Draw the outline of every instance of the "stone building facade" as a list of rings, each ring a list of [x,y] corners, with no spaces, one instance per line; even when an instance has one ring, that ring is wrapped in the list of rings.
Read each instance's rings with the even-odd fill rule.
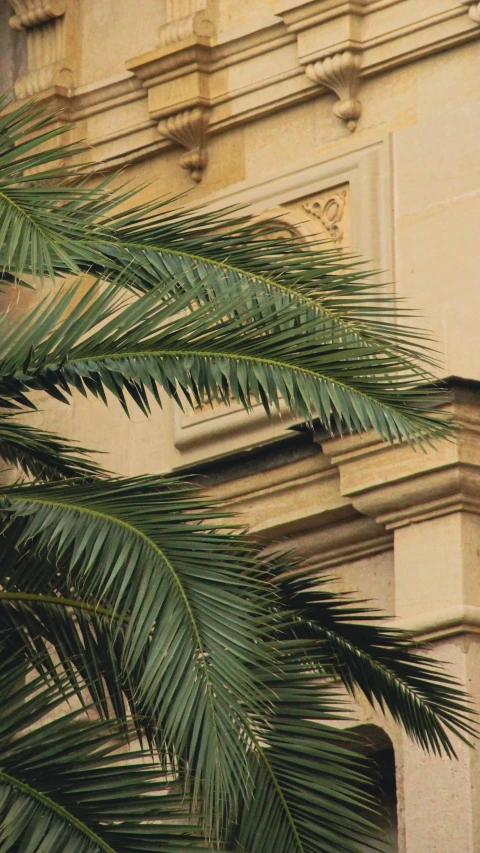
[[[268,421],[259,407],[250,417],[235,407],[182,414],[168,405],[148,423],[138,414],[128,423],[113,404],[108,411],[78,401],[66,412],[47,399],[40,417],[42,426],[71,434],[85,445],[109,451],[109,467],[124,474],[192,469],[267,542],[289,542],[313,567],[327,572],[341,589],[359,590],[419,636],[430,640],[437,656],[448,662],[477,699],[480,694],[480,181],[480,4],[471,0],[0,0],[1,89],[13,88],[18,99],[36,95],[62,111],[60,121],[76,121],[78,138],[86,139],[99,172],[114,168],[142,187],[142,199],[185,192],[185,204],[246,205],[254,215],[277,218],[280,232],[323,238],[339,247],[354,248],[381,270],[399,295],[408,297],[438,338],[458,429],[456,440],[425,454],[404,447],[388,448],[373,437],[330,439],[297,431],[287,416]],[[355,714],[369,748],[380,753],[389,779],[392,849],[404,853],[480,853],[480,754],[459,745],[457,761],[427,757],[390,722],[359,705]]]

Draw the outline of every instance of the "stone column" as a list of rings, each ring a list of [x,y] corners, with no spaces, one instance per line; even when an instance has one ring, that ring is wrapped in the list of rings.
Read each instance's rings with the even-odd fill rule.
[[[395,622],[430,642],[435,657],[446,662],[449,668],[470,691],[477,706],[480,695],[480,393],[463,386],[452,390],[454,417],[459,426],[455,439],[425,453],[405,446],[388,447],[373,436],[336,439],[322,443],[324,451],[340,469],[341,494],[350,499],[354,507],[394,533],[395,599]],[[403,787],[398,800],[404,803],[404,814],[400,816],[400,853],[477,853],[480,849],[480,766],[477,752],[456,741],[457,760],[428,756],[404,736],[403,741]]]

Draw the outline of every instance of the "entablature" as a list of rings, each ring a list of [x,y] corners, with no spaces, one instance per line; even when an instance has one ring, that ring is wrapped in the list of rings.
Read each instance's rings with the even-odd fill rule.
[[[64,120],[85,121],[88,141],[95,159],[104,166],[132,162],[176,146],[183,150],[181,164],[198,183],[207,164],[208,138],[301,102],[335,94],[332,110],[347,134],[361,123],[363,83],[370,78],[480,37],[480,4],[466,0],[280,0],[272,14],[253,30],[218,31],[218,6],[215,0],[168,0],[166,21],[160,29],[155,50],[126,60],[126,74],[79,87],[74,84],[78,62],[74,30],[79,14],[78,3],[66,0],[8,0],[14,12],[10,26],[25,31],[29,47],[29,70],[16,84],[17,97],[62,95],[66,100]],[[95,120],[89,128],[89,118],[95,114]]]

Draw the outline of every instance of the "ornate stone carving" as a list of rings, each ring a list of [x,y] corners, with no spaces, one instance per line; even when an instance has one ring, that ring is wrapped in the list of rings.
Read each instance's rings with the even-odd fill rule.
[[[472,21],[476,23],[476,24],[480,24],[480,2],[472,2],[472,0],[461,0],[462,4],[468,7],[468,13]]]
[[[28,72],[15,81],[15,95],[21,99],[33,96],[54,86],[66,92],[73,84],[72,66],[67,57],[67,37],[65,17],[68,9],[68,0],[8,0],[16,14],[9,19],[10,27],[18,31],[25,31],[27,40]]]
[[[306,212],[320,220],[325,229],[329,232],[332,240],[337,244],[341,242],[344,231],[341,223],[345,209],[347,190],[343,189],[338,192],[333,193],[325,200],[318,198],[303,205]]]
[[[67,7],[67,0],[9,0],[10,5],[12,6],[16,14],[9,19],[9,23],[10,27],[16,30],[27,29],[64,15]]]
[[[200,182],[209,157],[206,148],[206,141],[209,117],[209,111],[201,106],[173,115],[169,116],[158,124],[160,134],[187,149],[187,153],[182,156],[180,160],[181,167],[189,171],[192,179],[196,182]]]
[[[306,74],[312,82],[323,85],[334,92],[339,99],[333,108],[335,115],[346,122],[349,130],[354,131],[361,113],[361,101],[357,98],[359,87],[359,79],[361,64],[361,56],[357,53],[348,50],[311,63],[306,66]]]
[[[159,46],[166,46],[180,42],[193,36],[207,38],[212,37],[215,33],[215,23],[218,5],[217,0],[167,0],[166,6],[167,14],[167,23],[160,28],[159,35]]]

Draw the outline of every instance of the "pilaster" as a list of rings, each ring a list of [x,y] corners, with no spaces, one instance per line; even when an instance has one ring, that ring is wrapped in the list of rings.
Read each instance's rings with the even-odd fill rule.
[[[68,98],[71,94],[74,83],[77,6],[75,0],[7,0],[15,13],[9,20],[10,28],[25,34],[27,42],[27,51],[28,71],[15,81],[15,93],[18,99],[24,99],[32,97],[51,98]]]
[[[480,696],[479,678],[480,656],[480,391],[456,386],[452,391],[451,409],[458,428],[454,439],[424,453],[402,445],[386,446],[372,435],[321,441],[324,452],[338,468],[341,494],[360,512],[394,533],[394,582],[396,623],[432,643],[436,657],[445,662],[478,703]],[[480,847],[480,828],[478,820],[480,797],[477,784],[479,763],[476,753],[460,743],[455,744],[458,754],[458,761],[426,756],[405,738],[403,744],[406,851],[418,853],[475,853]]]

